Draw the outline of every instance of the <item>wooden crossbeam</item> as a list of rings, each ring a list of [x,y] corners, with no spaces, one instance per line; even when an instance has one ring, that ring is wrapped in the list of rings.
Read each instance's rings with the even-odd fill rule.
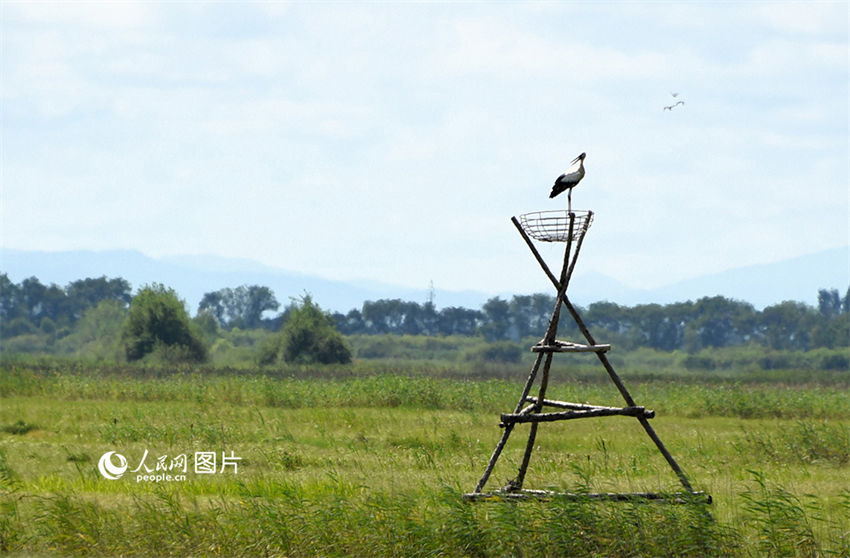
[[[712,504],[712,496],[700,491],[690,492],[657,493],[649,492],[617,493],[569,493],[539,490],[531,490],[525,489],[517,491],[498,491],[486,493],[479,492],[463,494],[463,498],[469,501],[488,501],[533,499],[538,500],[555,500],[559,499],[577,501],[587,500],[618,501],[635,501],[648,500],[679,504],[692,503]]]
[[[641,406],[632,406],[621,408],[599,408],[583,410],[573,410],[549,413],[530,413],[526,414],[512,413],[505,413],[501,414],[501,421],[502,425],[514,423],[528,423],[551,422],[563,420],[609,416],[629,416],[633,417],[646,416],[647,410]],[[654,412],[649,411],[650,416],[654,416]]]
[[[574,403],[555,400],[544,399],[541,404],[543,406],[576,410],[620,409],[622,408],[595,405]],[[643,415],[647,418],[654,418],[655,414],[654,410],[645,409]],[[536,404],[538,402],[538,398],[533,396],[529,396],[524,399],[530,403]],[[523,413],[529,412],[524,409]]]
[[[539,343],[531,347],[531,352],[552,352],[575,353],[581,353],[590,352],[603,353],[608,351],[612,348],[610,344],[587,345],[583,344],[556,340],[553,344],[547,344]]]

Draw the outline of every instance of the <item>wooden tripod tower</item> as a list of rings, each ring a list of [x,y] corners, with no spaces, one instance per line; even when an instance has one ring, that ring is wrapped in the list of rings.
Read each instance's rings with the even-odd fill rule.
[[[491,456],[483,475],[472,493],[465,494],[464,498],[472,501],[493,498],[566,497],[626,500],[641,498],[661,500],[682,501],[691,496],[700,496],[710,501],[710,497],[694,491],[688,479],[649,423],[655,412],[636,404],[606,356],[611,347],[607,344],[598,344],[587,328],[566,294],[567,289],[586,233],[593,219],[593,212],[546,211],[525,214],[511,220],[557,291],[555,306],[543,339],[530,349],[537,355],[514,412],[501,414],[502,435]],[[524,489],[523,485],[540,423],[617,415],[622,415],[636,418],[677,476],[684,489],[683,493],[666,494],[654,493],[628,493],[578,494]],[[625,401],[625,407],[612,407],[582,404],[546,399],[551,364],[555,353],[573,353],[588,352],[596,355]],[[515,426],[521,423],[530,423],[529,436],[517,475],[502,489],[487,494],[483,490]],[[566,246],[559,279],[552,273],[536,248],[530,237],[542,242],[564,242]],[[562,307],[570,313],[588,344],[556,340],[558,324]],[[532,388],[539,378],[539,388],[536,396],[531,395]],[[544,407],[555,408],[556,412],[543,412]]]

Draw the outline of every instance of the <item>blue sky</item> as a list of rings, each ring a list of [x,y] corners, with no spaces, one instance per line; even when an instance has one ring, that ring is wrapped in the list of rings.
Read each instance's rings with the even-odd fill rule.
[[[548,200],[549,186],[577,154],[585,150],[587,175],[573,195],[573,207],[597,212],[576,273],[603,273],[635,288],[650,288],[753,263],[767,263],[850,244],[850,47],[848,2],[714,3],[199,3],[23,3],[0,2],[0,93],[2,124],[0,155],[0,238],[3,247],[28,250],[135,249],[150,255],[206,254],[253,259],[271,266],[337,279],[374,279],[420,288],[522,292],[551,290],[508,219],[523,212],[564,208],[567,199]],[[674,91],[685,104],[667,112]]]

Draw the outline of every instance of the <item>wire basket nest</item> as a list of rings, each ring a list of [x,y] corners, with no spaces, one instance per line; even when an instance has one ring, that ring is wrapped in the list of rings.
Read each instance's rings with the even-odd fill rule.
[[[574,218],[572,230],[572,235],[570,239],[570,213],[566,210],[552,210],[527,213],[519,215],[519,221],[524,231],[533,239],[546,242],[565,242],[569,240],[575,241],[579,239],[589,227],[593,219],[593,211],[573,211]]]

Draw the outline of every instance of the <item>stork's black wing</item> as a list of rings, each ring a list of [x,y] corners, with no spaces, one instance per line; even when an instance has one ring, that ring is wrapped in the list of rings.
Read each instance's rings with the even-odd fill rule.
[[[552,188],[550,195],[550,199],[555,197],[568,189],[573,187],[576,183],[570,179],[566,173],[558,177],[555,182]]]

